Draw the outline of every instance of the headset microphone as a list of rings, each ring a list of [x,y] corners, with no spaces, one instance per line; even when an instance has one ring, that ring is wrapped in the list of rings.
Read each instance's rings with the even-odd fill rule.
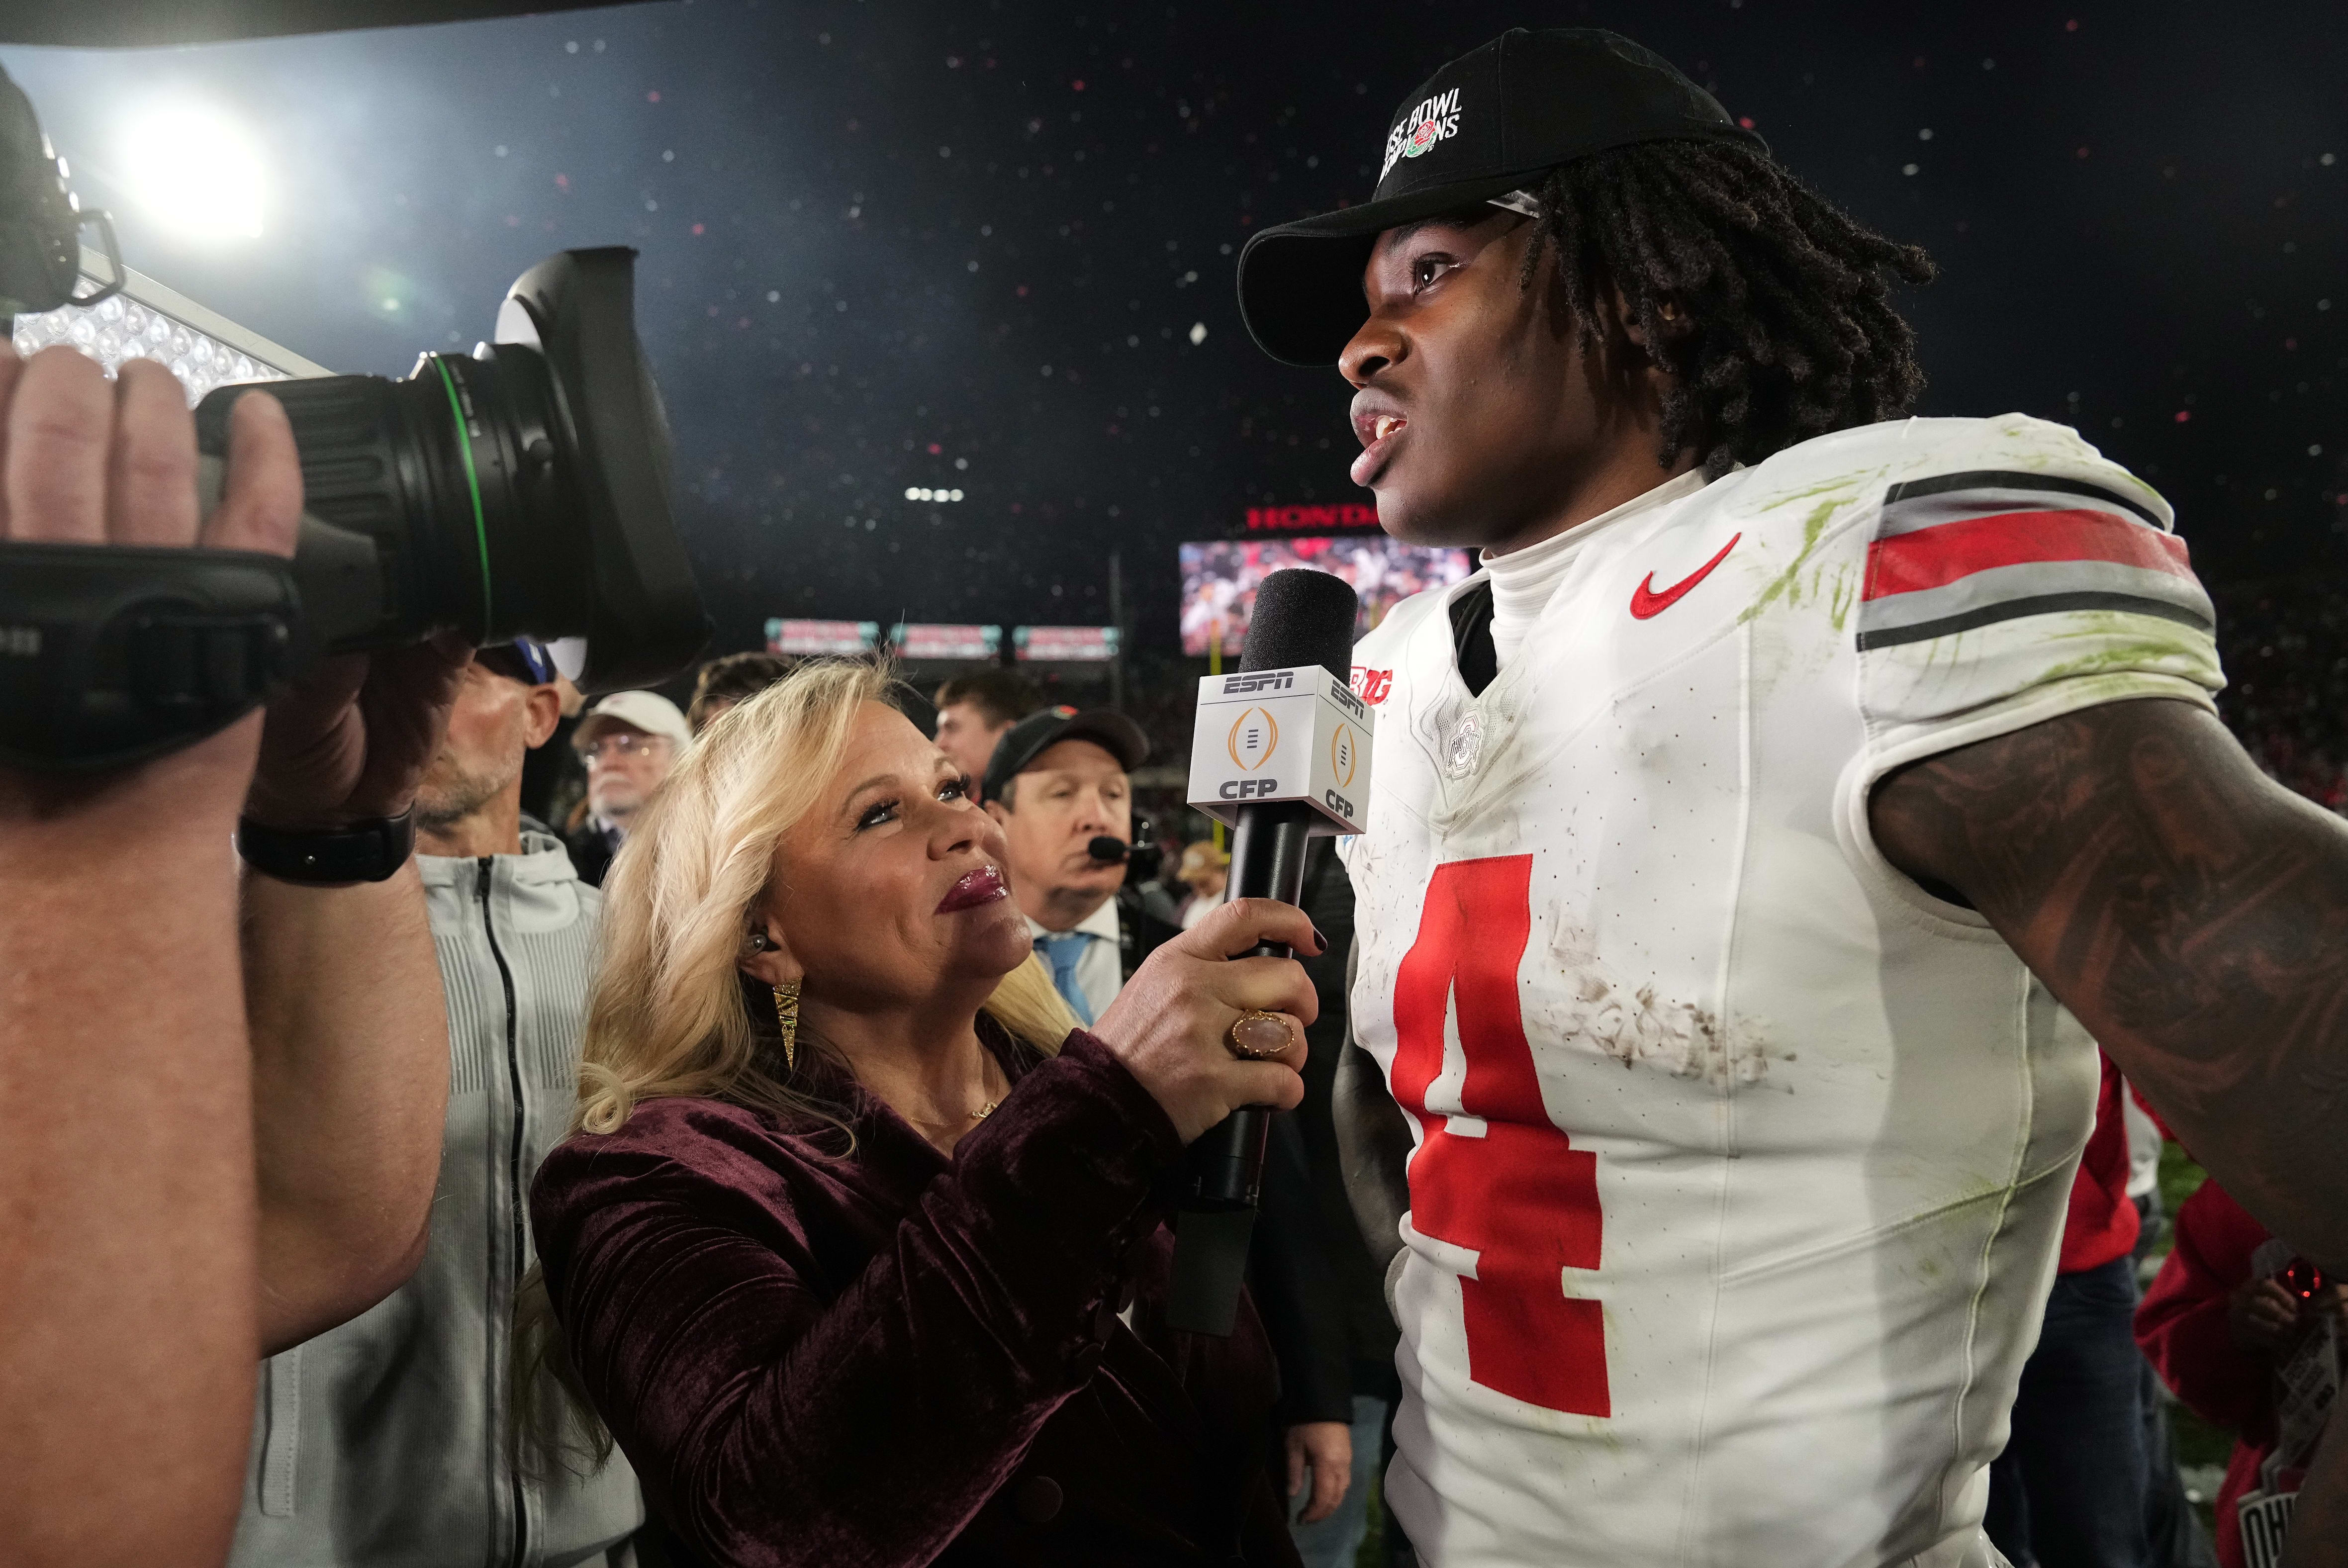
[[[1301,897],[1309,838],[1359,831],[1367,790],[1370,716],[1348,685],[1358,602],[1353,588],[1333,573],[1293,569],[1271,573],[1258,586],[1238,673],[1204,678],[1193,743],[1189,802],[1235,828],[1228,884],[1230,898],[1270,898],[1295,904]],[[1168,1306],[1169,1326],[1194,1332],[1228,1336],[1232,1326],[1262,1174],[1271,1109],[1246,1106],[1204,1134],[1187,1152]],[[1240,956],[1292,956],[1285,945],[1264,944]]]

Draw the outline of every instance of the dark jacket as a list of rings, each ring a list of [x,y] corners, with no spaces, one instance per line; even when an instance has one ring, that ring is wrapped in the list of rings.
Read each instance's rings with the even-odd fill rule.
[[[1316,1190],[1306,1130],[1298,1115],[1282,1112],[1271,1118],[1260,1210],[1251,1237],[1246,1278],[1274,1353],[1281,1386],[1274,1423],[1281,1429],[1306,1422],[1351,1421],[1354,1343],[1346,1316],[1344,1269],[1357,1258],[1369,1272],[1371,1307],[1379,1322],[1387,1322],[1381,1283],[1348,1217],[1333,1229]],[[1128,982],[1141,963],[1162,944],[1181,935],[1181,927],[1152,913],[1143,890],[1129,884],[1117,892],[1123,975]],[[1327,839],[1315,840],[1303,897],[1312,913],[1317,888],[1334,880],[1348,939],[1352,929],[1352,890]],[[1334,1004],[1323,987],[1322,1017],[1308,1035],[1344,1026],[1342,967]],[[1394,1338],[1389,1322],[1383,1348],[1372,1351],[1390,1366]]]
[[[1129,885],[1120,888],[1114,897],[1118,906],[1121,973],[1125,980],[1129,981],[1142,963],[1163,944],[1182,934],[1179,923],[1170,923],[1150,911],[1139,888]]]
[[[1351,1047],[1348,1025],[1347,958],[1356,929],[1353,890],[1333,839],[1316,839],[1308,854],[1302,905],[1330,944],[1323,955],[1301,960],[1316,987],[1320,1015],[1306,1030],[1309,1058],[1303,1070],[1306,1096],[1294,1114],[1309,1171],[1315,1219],[1330,1264],[1315,1315],[1324,1324],[1341,1324],[1349,1391],[1395,1400],[1399,1391],[1393,1360],[1398,1335],[1385,1299],[1384,1270],[1365,1242],[1347,1197],[1337,1146],[1333,1112],[1333,1092],[1339,1056]]]
[[[920,1564],[1293,1564],[1296,1561],[1262,1460],[1273,1369],[1251,1312],[1228,1341],[1172,1333],[1160,1321],[1170,1243],[1157,1191],[1180,1150],[1166,1116],[1107,1049],[1079,1030],[1057,1057],[1038,1062],[994,1041],[1016,1087],[948,1160],[876,1099],[840,1085],[855,1139],[706,1099],[665,1099],[641,1104],[617,1133],[576,1136],[548,1158],[533,1189],[533,1215],[551,1298],[579,1373],[661,1514],[713,1564],[864,1568]]]
[[[583,821],[577,830],[564,836],[564,844],[580,881],[600,889],[617,850],[606,833],[591,819]]]

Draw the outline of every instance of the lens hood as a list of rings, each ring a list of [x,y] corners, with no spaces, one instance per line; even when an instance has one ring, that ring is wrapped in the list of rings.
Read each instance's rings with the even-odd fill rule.
[[[578,684],[590,694],[654,684],[683,666],[706,644],[711,632],[669,504],[670,444],[664,409],[644,359],[633,316],[633,250],[625,246],[561,252],[530,269],[513,284],[497,319],[496,342],[533,347],[545,358],[560,415],[551,425],[576,446],[567,458],[592,573],[585,664]]]

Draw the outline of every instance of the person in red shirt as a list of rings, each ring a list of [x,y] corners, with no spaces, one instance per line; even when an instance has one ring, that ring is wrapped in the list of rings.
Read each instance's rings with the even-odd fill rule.
[[[2280,1533],[2269,1529],[2256,1498],[2295,1491],[2340,1386],[2348,1285],[2323,1280],[2289,1243],[2275,1237],[2214,1181],[2209,1181],[2179,1206],[2174,1246],[2136,1316],[2136,1340],[2178,1398],[2204,1418],[2234,1430],[2239,1438],[2216,1503],[2217,1547],[2221,1568],[2254,1568],[2273,1561]],[[2255,1503],[2246,1522],[2241,1504],[2247,1498]]]

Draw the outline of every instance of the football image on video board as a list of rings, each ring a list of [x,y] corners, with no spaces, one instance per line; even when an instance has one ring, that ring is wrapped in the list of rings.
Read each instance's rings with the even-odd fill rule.
[[[1271,572],[1297,567],[1330,572],[1354,587],[1362,603],[1356,637],[1375,627],[1392,605],[1425,589],[1451,585],[1468,576],[1474,569],[1469,551],[1410,546],[1381,534],[1190,542],[1179,547],[1182,581],[1181,640],[1185,655],[1207,655],[1220,626],[1222,650],[1230,655],[1241,653],[1258,583]]]

